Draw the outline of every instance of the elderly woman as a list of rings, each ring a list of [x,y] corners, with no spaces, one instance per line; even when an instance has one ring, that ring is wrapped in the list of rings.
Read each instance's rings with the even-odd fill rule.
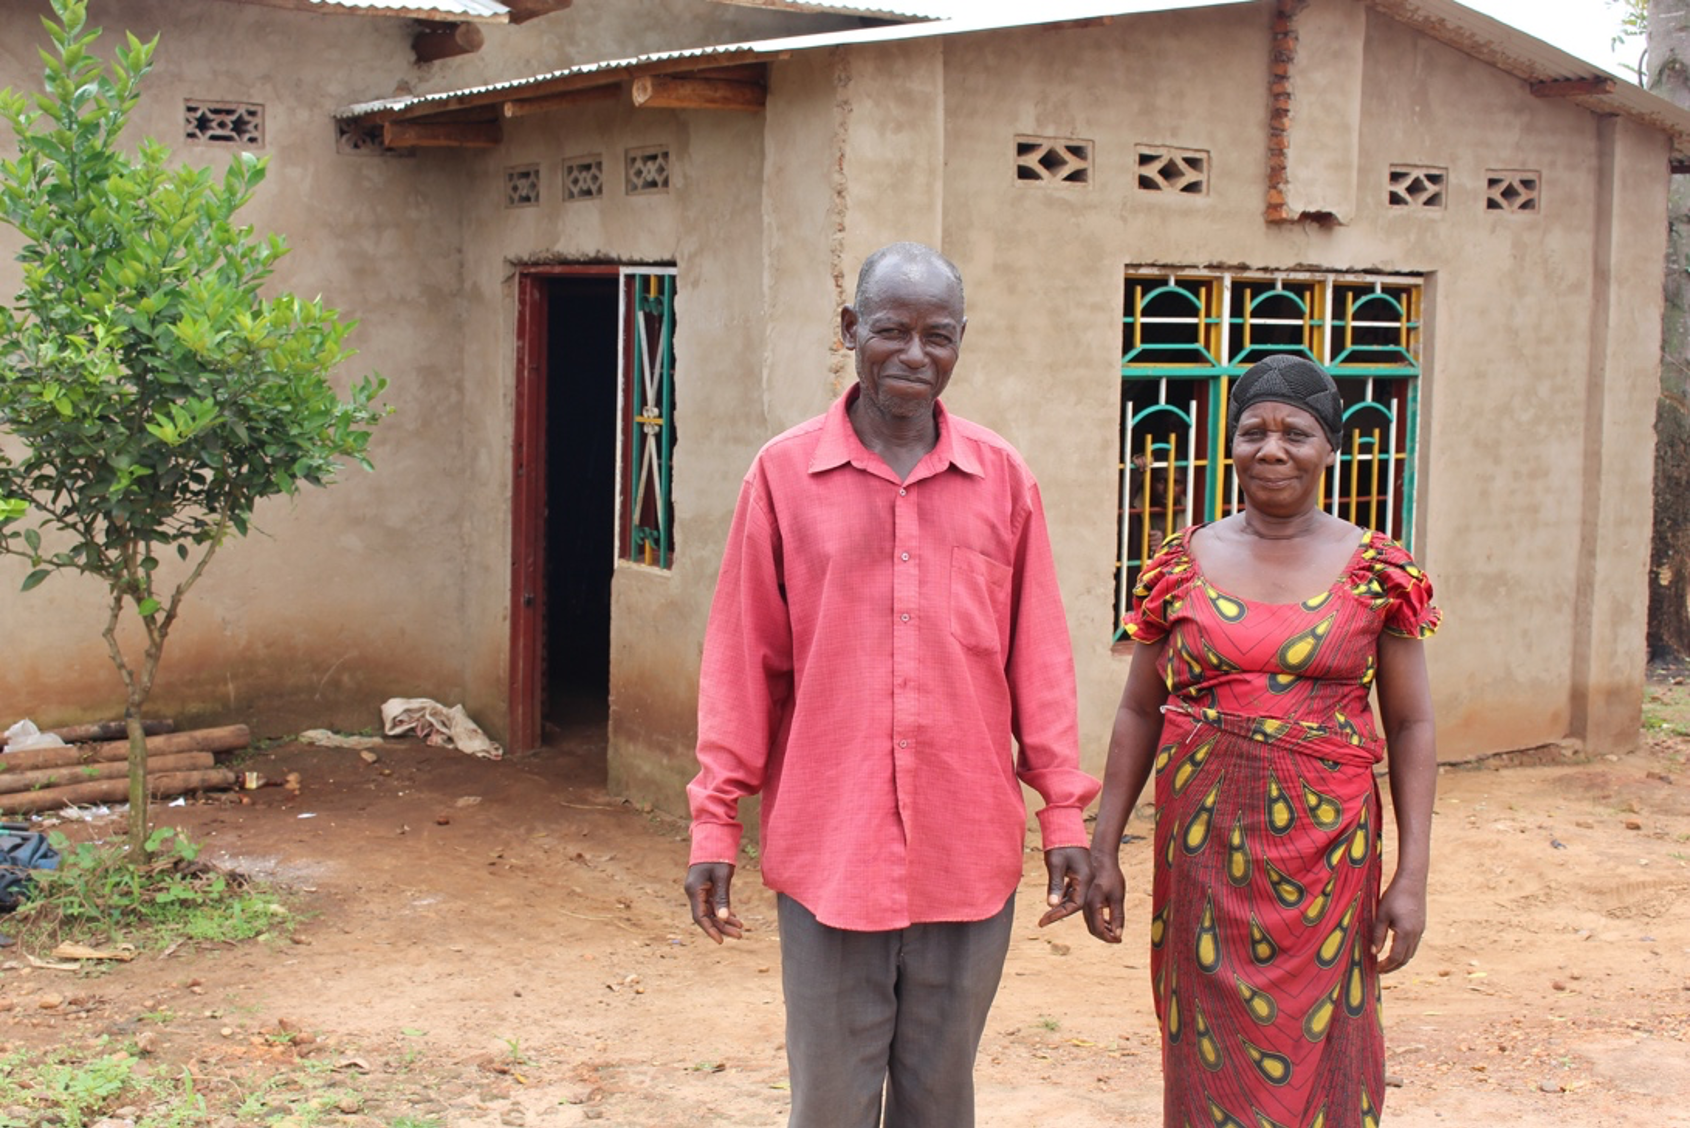
[[[1383,1044],[1377,974],[1401,967],[1413,956],[1425,924],[1429,838],[1436,765],[1432,711],[1422,644],[1439,623],[1429,580],[1399,545],[1318,509],[1321,478],[1335,460],[1342,424],[1341,398],[1331,377],[1311,360],[1276,355],[1249,369],[1235,384],[1226,424],[1244,511],[1173,535],[1142,571],[1125,625],[1136,646],[1114,727],[1092,850],[1095,877],[1084,906],[1089,930],[1105,942],[1120,943],[1125,885],[1117,854],[1129,814],[1150,775],[1156,778],[1150,969],[1162,1031],[1165,1128],[1343,1128],[1377,1125],[1383,1101]],[[1372,769],[1387,753],[1397,839],[1395,874],[1381,897],[1381,807]],[[1368,697],[1376,689],[1383,734],[1377,733]]]

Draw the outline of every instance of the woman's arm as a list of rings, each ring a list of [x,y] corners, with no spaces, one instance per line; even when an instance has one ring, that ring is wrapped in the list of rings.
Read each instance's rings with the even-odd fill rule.
[[[1163,720],[1160,711],[1169,694],[1158,668],[1166,641],[1136,645],[1114,724],[1100,802],[1091,846],[1093,878],[1084,906],[1088,930],[1101,941],[1119,944],[1124,906],[1125,884],[1118,857],[1121,839],[1131,812],[1149,776]]]
[[[1390,790],[1397,829],[1397,855],[1394,875],[1379,903],[1371,942],[1376,954],[1384,949],[1387,933],[1391,935],[1390,950],[1378,963],[1381,973],[1403,967],[1414,955],[1426,926],[1426,893],[1430,854],[1430,839],[1437,769],[1432,702],[1422,641],[1385,633],[1379,637],[1377,693],[1386,739]]]

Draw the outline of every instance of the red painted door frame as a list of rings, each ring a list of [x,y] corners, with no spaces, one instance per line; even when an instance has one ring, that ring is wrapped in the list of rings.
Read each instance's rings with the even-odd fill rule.
[[[545,546],[548,319],[547,280],[566,275],[619,275],[621,268],[615,265],[562,265],[519,268],[517,279],[511,535],[509,705],[506,747],[515,754],[540,747],[542,735],[542,642],[545,619]]]

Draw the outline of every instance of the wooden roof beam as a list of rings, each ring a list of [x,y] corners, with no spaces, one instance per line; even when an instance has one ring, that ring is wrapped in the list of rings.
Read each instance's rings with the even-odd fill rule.
[[[1616,81],[1610,78],[1596,78],[1534,82],[1530,84],[1530,92],[1537,98],[1562,98],[1605,95],[1615,93]]]
[[[669,59],[623,68],[586,71],[513,87],[485,90],[417,103],[393,113],[394,120],[412,120],[482,106],[502,107],[505,101],[527,100],[615,83],[649,74],[666,74],[705,72],[718,73],[727,69],[769,58],[751,51],[713,56],[714,63],[694,57]]]
[[[423,23],[412,44],[416,62],[421,64],[478,52],[484,44],[485,35],[477,25],[470,23],[447,23],[428,21]]]
[[[502,140],[502,128],[498,122],[426,123],[391,121],[384,124],[384,143],[388,148],[399,149],[426,147],[468,148],[475,147],[486,148],[498,146]]]
[[[764,107],[767,93],[766,87],[759,83],[732,81],[710,78],[649,75],[635,79],[632,85],[632,97],[634,105],[641,108],[710,109],[757,111]]]
[[[510,13],[509,21],[513,24],[520,24],[532,19],[569,8],[574,0],[503,0]]]
[[[621,92],[621,83],[588,88],[537,98],[510,99],[503,103],[502,111],[504,118],[513,118],[548,112],[616,98]]]

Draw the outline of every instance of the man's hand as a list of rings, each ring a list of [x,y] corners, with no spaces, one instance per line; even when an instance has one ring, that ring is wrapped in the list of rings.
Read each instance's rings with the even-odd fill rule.
[[[1040,928],[1082,910],[1092,879],[1092,869],[1089,851],[1081,846],[1045,850],[1045,861],[1049,877],[1047,903],[1052,907],[1037,921]]]
[[[1088,929],[1093,936],[1107,943],[1119,944],[1122,940],[1121,928],[1124,909],[1125,879],[1117,859],[1105,858],[1094,858],[1095,871],[1085,903],[1085,917]]]
[[[689,867],[684,885],[687,892],[693,920],[703,932],[719,945],[725,937],[742,938],[743,925],[732,911],[730,903],[730,888],[735,866],[727,863],[713,862],[696,864]]]

